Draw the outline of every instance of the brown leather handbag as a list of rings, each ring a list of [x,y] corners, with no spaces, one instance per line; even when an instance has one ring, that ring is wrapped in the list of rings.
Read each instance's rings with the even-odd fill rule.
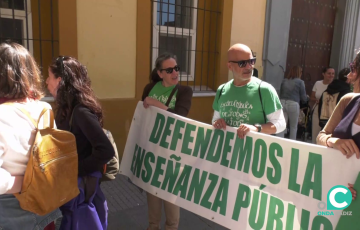
[[[41,215],[48,214],[66,203],[75,197],[79,194],[78,183],[78,159],[75,136],[70,132],[59,130],[54,128],[54,115],[52,109],[44,108],[42,111],[37,122],[33,120],[29,113],[18,104],[10,103],[24,113],[35,126],[36,136],[35,140],[29,151],[29,159],[25,173],[21,191],[20,193],[14,195],[18,200],[22,209]],[[39,130],[38,125],[42,116],[44,119],[44,128]]]

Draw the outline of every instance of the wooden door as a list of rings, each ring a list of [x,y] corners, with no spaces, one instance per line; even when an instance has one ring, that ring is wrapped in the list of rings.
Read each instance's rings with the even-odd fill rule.
[[[334,27],[336,11],[336,4],[337,0],[318,0],[314,1],[302,0],[293,0],[292,9],[287,57],[287,62],[285,76],[288,74],[289,70],[292,66],[298,65],[302,67],[303,71],[302,79],[304,80],[307,94],[310,95],[315,82],[323,79],[322,74],[322,68],[329,66]]]

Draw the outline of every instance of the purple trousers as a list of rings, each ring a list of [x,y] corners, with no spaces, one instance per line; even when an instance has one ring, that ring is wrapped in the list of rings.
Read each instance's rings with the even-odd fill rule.
[[[90,230],[106,230],[108,223],[107,224],[108,210],[107,203],[104,195],[99,185],[99,181],[102,176],[100,172],[96,172],[82,178],[78,178],[78,183],[80,194],[76,197],[61,207],[60,207],[63,217],[61,224],[60,230],[81,230],[85,229]]]

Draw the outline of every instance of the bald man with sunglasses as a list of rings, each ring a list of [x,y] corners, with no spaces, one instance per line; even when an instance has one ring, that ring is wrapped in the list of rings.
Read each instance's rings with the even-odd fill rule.
[[[269,134],[281,133],[286,128],[286,124],[282,109],[282,106],[276,91],[273,86],[253,76],[253,70],[256,60],[253,56],[250,48],[243,44],[234,44],[228,51],[228,68],[233,74],[233,79],[219,87],[216,94],[213,105],[214,113],[212,121],[214,128],[219,129],[224,129],[228,126],[234,127],[238,127],[237,134],[239,138],[244,138],[249,131],[259,132]]]

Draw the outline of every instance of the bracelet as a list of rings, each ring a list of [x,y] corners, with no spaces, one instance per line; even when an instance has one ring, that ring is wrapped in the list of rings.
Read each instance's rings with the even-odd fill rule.
[[[331,148],[333,148],[329,146],[327,142],[331,137],[332,136],[328,136],[325,141],[326,146]]]

